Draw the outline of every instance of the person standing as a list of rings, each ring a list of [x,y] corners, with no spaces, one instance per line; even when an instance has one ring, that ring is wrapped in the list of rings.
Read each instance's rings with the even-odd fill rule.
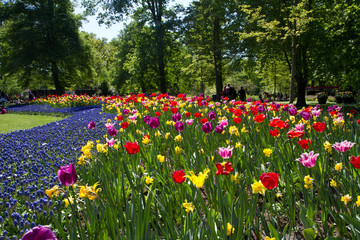
[[[7,101],[7,98],[4,92],[1,91],[0,94],[0,99],[2,107],[6,108],[5,107],[5,105]]]
[[[246,93],[244,89],[243,88],[242,86],[238,92],[238,96],[239,95],[241,101],[245,101],[246,97]]]

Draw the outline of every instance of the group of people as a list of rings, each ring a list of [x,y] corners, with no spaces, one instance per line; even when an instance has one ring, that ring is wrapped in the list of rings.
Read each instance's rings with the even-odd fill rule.
[[[227,84],[224,88],[223,95],[224,97],[228,97],[229,100],[233,100],[237,98],[238,95],[241,101],[245,101],[246,97],[246,93],[242,86],[237,93],[235,89],[235,88],[231,86],[229,85],[231,84]]]

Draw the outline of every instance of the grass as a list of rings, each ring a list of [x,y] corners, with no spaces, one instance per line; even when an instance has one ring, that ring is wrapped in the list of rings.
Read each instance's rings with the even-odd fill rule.
[[[44,125],[48,123],[61,120],[65,118],[66,117],[58,117],[50,116],[38,115],[16,114],[3,114],[5,115],[0,115],[0,134],[3,134],[18,130],[30,129],[31,128],[38,126]]]

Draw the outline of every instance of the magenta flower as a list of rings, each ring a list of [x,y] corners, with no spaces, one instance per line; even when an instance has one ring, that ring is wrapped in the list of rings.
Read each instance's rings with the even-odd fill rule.
[[[172,119],[175,123],[176,122],[180,121],[182,117],[180,113],[176,113],[172,115]]]
[[[112,137],[116,136],[117,134],[117,130],[114,128],[110,128],[112,129],[108,129],[108,134]]]
[[[37,226],[25,233],[21,239],[24,240],[57,240],[56,235],[48,228],[50,227],[39,226]]]
[[[174,126],[176,130],[176,131],[181,132],[184,130],[185,126],[183,122],[181,121],[177,121],[179,122],[176,122]]]
[[[222,133],[224,129],[222,125],[218,125],[215,127],[215,131],[218,133]]]
[[[148,124],[150,120],[151,117],[148,115],[144,116],[143,119],[144,123]]]
[[[213,130],[211,122],[207,122],[203,124],[202,127],[202,131],[206,133],[209,133]]]
[[[299,158],[294,161],[298,161],[304,166],[310,168],[315,166],[317,158],[319,154],[314,154],[314,151],[309,152],[311,153],[305,153],[301,154],[300,158]]]
[[[115,144],[117,140],[116,138],[116,140],[113,138],[109,139],[111,140],[107,139],[106,139],[108,147],[113,147]]]
[[[188,119],[184,122],[186,122],[186,124],[190,126],[191,125],[192,125],[194,120],[192,119]]]
[[[227,119],[222,119],[224,120],[220,120],[219,123],[221,126],[226,127],[228,126],[228,122]]]
[[[232,155],[232,149],[234,149],[229,147],[231,146],[226,147],[228,148],[222,147],[221,148],[220,146],[219,151],[214,151],[217,153],[223,158],[226,159],[230,158]]]
[[[95,122],[93,121],[88,124],[88,129],[94,129],[95,127]]]
[[[105,125],[108,130],[113,128],[114,124],[110,123],[106,123]]]
[[[331,146],[336,150],[340,152],[345,152],[349,150],[354,144],[355,146],[355,143],[350,142],[346,140],[345,141],[338,143],[340,142],[334,142],[336,143]]]
[[[212,111],[208,113],[208,116],[210,120],[214,120],[216,117],[216,115],[214,111]]]
[[[156,117],[151,117],[148,123],[151,128],[154,129],[158,127],[160,123],[158,118]]]
[[[58,178],[62,185],[69,186],[73,185],[77,180],[77,175],[74,164],[70,164],[65,166],[60,167],[60,168],[57,173],[58,174]]]

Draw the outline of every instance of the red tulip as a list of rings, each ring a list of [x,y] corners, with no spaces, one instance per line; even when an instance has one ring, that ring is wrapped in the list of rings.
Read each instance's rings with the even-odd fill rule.
[[[172,177],[175,183],[179,183],[180,184],[184,182],[185,180],[185,173],[183,169],[181,170],[175,171],[172,173]]]
[[[264,186],[269,190],[274,188],[277,187],[278,184],[279,174],[272,172],[268,172],[270,173],[263,173],[259,178],[259,179]]]
[[[326,129],[326,124],[322,122],[318,122],[314,123],[312,127],[313,127],[314,130],[321,133],[322,132]]]
[[[360,156],[356,157],[352,156],[349,158],[351,159],[350,163],[357,169],[360,169]]]
[[[309,148],[309,144],[311,144],[311,140],[301,139],[303,140],[299,140],[298,143],[302,148],[303,149],[308,149]]]
[[[131,143],[133,142],[126,142],[126,144],[124,146],[126,150],[128,153],[129,154],[135,154],[139,152],[140,148],[138,144],[136,143],[138,142]]]
[[[275,137],[279,136],[279,130],[275,129],[269,131],[271,136]]]

